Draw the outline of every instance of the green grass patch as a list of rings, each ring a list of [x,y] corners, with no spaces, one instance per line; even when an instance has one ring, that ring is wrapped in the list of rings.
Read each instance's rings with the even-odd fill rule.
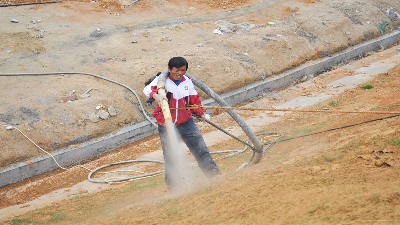
[[[367,90],[372,89],[375,87],[373,85],[369,84],[365,85],[360,88]]]
[[[31,218],[14,218],[16,219],[12,219],[9,224],[10,225],[15,225],[30,224],[35,223],[35,220]]]
[[[387,142],[390,144],[395,146],[400,147],[400,138],[394,138],[392,139],[391,139]]]
[[[50,217],[50,221],[54,222],[61,221],[65,219],[65,214],[62,212],[55,212],[51,214]]]
[[[333,157],[327,155],[323,155],[322,158],[323,158],[325,162],[330,163],[332,163],[334,161]]]
[[[38,215],[42,217],[44,216],[45,217],[40,219],[26,218],[16,218],[10,221],[9,225],[15,225],[34,224],[47,224],[50,222],[59,222],[65,219],[65,214],[62,212],[49,212],[39,211],[39,212],[35,214]]]
[[[331,107],[335,107],[338,106],[338,102],[336,101],[332,101],[327,104]]]
[[[289,137],[293,137],[300,136],[312,133],[312,132],[314,129],[307,127],[303,127],[305,128],[301,128],[291,131],[288,135]]]
[[[376,26],[378,30],[379,30],[382,35],[385,33],[386,29],[389,24],[389,21],[385,20],[381,20]]]
[[[163,175],[159,175],[161,176],[152,177],[140,180],[134,181],[131,182],[131,184],[123,189],[124,192],[141,191],[150,189],[158,186],[163,184],[164,180],[163,179]]]
[[[315,125],[315,127],[303,127],[295,129],[292,130],[285,135],[286,138],[290,138],[297,137],[310,134],[314,132],[318,129],[325,126],[325,124],[317,124],[319,125]]]

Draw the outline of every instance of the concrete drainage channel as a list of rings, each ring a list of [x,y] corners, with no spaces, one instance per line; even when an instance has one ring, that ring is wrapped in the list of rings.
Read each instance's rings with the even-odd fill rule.
[[[83,143],[77,146],[63,149],[53,153],[54,159],[49,156],[43,156],[32,159],[29,165],[23,162],[11,166],[0,171],[0,187],[59,168],[53,159],[62,165],[66,166],[83,161],[94,156],[141,139],[156,133],[155,127],[148,121],[144,121],[124,128],[113,134],[102,137],[94,141]],[[333,67],[341,63],[345,63],[363,56],[369,52],[393,45],[400,41],[400,30],[367,42],[355,46],[329,57],[324,58],[315,62],[311,62],[264,80],[254,83],[233,91],[226,93],[221,96],[228,104],[235,105],[255,97],[267,91],[285,86],[307,75],[317,75],[329,70]],[[217,103],[212,99],[204,100],[203,105],[216,105]]]

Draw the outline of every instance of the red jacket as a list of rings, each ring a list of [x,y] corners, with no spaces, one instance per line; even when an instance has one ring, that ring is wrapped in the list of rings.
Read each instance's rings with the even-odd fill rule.
[[[176,126],[186,122],[192,118],[192,113],[198,116],[202,116],[204,113],[204,109],[200,108],[192,109],[185,109],[187,105],[201,105],[201,100],[192,82],[185,74],[182,78],[181,82],[177,86],[168,76],[165,83],[165,86],[172,119]],[[153,94],[157,93],[157,87],[158,77],[156,77],[150,84],[145,87],[143,91],[147,98],[153,98]],[[164,117],[160,106],[157,106],[153,112],[153,116],[157,121],[158,124],[162,125],[166,124],[165,123]]]

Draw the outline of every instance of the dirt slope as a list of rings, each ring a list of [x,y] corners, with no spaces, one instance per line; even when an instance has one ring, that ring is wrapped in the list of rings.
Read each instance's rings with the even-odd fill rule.
[[[134,3],[122,1],[83,2],[69,1],[51,4],[30,5],[17,7],[1,7],[0,20],[4,22],[0,30],[0,69],[1,73],[85,72],[106,77],[126,85],[137,91],[143,101],[144,97],[141,93],[144,81],[159,71],[166,69],[166,63],[171,56],[184,55],[190,62],[189,72],[218,92],[222,93],[291,68],[309,60],[326,56],[352,45],[377,37],[394,29],[400,24],[400,2],[388,0],[355,2],[351,1],[307,1],[303,0],[281,1],[179,1],[155,1],[145,0]],[[43,76],[0,77],[0,121],[2,125],[16,125],[39,145],[49,151],[56,151],[66,146],[82,143],[145,119],[137,106],[137,99],[132,93],[117,85],[86,75],[47,75]],[[1,141],[0,168],[44,154],[29,142],[12,132],[0,128]]]
[[[277,143],[271,148],[259,164],[239,172],[234,172],[238,165],[250,156],[246,154],[219,162],[224,174],[210,186],[181,196],[167,193],[161,176],[145,180],[114,185],[114,189],[90,195],[81,194],[39,210],[34,211],[13,219],[9,223],[18,224],[204,224],[389,224],[398,224],[400,220],[399,168],[400,164],[400,121],[398,117],[382,119],[391,115],[356,114],[336,115],[325,113],[292,113],[286,115],[278,122],[265,127],[257,135],[266,141],[269,132],[284,134],[284,139],[293,138],[289,140]],[[400,90],[399,66],[364,84],[312,108],[333,108],[342,111],[379,111],[383,110],[394,111],[399,109]],[[339,75],[343,76],[344,70],[338,69],[325,76],[316,78],[315,84],[321,85]],[[140,144],[123,149],[119,154],[139,147],[154,146],[156,140],[149,140]],[[210,149],[241,148],[240,144],[230,141],[216,146]],[[296,89],[289,89],[278,93],[280,97],[302,95]],[[62,173],[50,176],[54,183],[60,180],[68,178],[71,173]],[[35,189],[46,188],[47,185],[37,184]],[[360,88],[368,84],[373,85],[372,89]],[[277,101],[266,98],[260,102]],[[319,91],[317,89],[310,87],[310,91]]]
[[[385,33],[399,25],[400,3],[395,1],[198,1],[188,4],[176,1],[141,1],[123,9],[116,2],[65,2],[58,4],[0,8],[0,19],[7,22],[16,17],[19,23],[6,23],[1,27],[0,68],[2,73],[14,72],[84,71],[104,75],[127,84],[140,92],[144,80],[165,67],[165,62],[173,55],[183,55],[189,59],[191,73],[219,92],[226,91],[290,68],[308,60],[328,55],[353,44],[382,35],[376,25],[383,20],[389,21]],[[208,187],[180,197],[167,193],[161,177],[135,182],[111,185],[112,189],[96,194],[81,193],[47,207],[7,220],[4,224],[400,224],[399,159],[400,122],[398,117],[358,125],[286,141],[275,144],[258,165],[236,173],[236,168],[251,156],[246,154],[219,163],[224,175]],[[3,123],[16,125],[45,149],[56,150],[64,146],[88,140],[143,119],[134,105],[137,100],[124,89],[87,76],[49,76],[44,77],[0,77],[0,119]],[[399,66],[367,84],[374,84],[372,89],[355,88],[316,107],[341,110],[399,110],[400,89]],[[0,208],[26,203],[54,190],[71,186],[87,178],[87,171],[77,166],[68,171],[57,171],[0,188]],[[282,120],[263,129],[258,135],[262,139],[269,131],[282,133],[287,137],[294,137],[383,117],[379,115],[288,114]],[[20,136],[0,128],[0,168],[43,153]],[[132,159],[160,148],[158,138],[154,136],[104,155],[84,165],[90,168],[120,160]],[[262,107],[276,104],[277,99],[283,100],[323,88],[323,76],[312,90],[282,90],[277,98],[278,89],[260,99]],[[109,110],[109,105],[116,109],[118,115],[94,123],[89,117],[100,109]],[[213,150],[242,148],[240,144],[231,141],[209,147]],[[227,125],[233,122],[221,115],[216,122]],[[339,69],[330,73],[334,75],[351,75]],[[243,117],[256,116],[256,112],[240,112]],[[202,125],[202,132],[213,129]],[[217,27],[223,35],[212,33]]]

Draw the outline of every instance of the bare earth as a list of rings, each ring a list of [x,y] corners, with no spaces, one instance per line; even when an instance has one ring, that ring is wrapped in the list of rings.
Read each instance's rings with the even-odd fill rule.
[[[310,60],[326,56],[352,45],[380,36],[379,23],[386,19],[388,23],[383,32],[389,32],[399,26],[400,2],[394,1],[192,1],[139,1],[128,6],[129,2],[66,2],[50,4],[0,8],[0,19],[3,23],[0,29],[0,73],[86,72],[106,77],[127,85],[138,92],[143,101],[142,90],[144,81],[157,72],[166,69],[166,63],[171,56],[181,55],[189,60],[189,72],[218,92],[222,93],[288,69]],[[258,165],[236,172],[236,168],[250,157],[248,153],[219,163],[224,175],[205,188],[180,196],[167,193],[161,176],[139,181],[110,185],[111,189],[95,194],[81,193],[47,207],[12,218],[1,218],[5,224],[400,224],[399,168],[400,164],[400,129],[398,117],[276,143]],[[15,125],[39,145],[50,152],[68,145],[80,143],[114,131],[124,126],[145,120],[138,109],[136,96],[119,86],[85,75],[39,75],[41,76],[0,77],[0,123]],[[322,103],[314,108],[328,108],[345,111],[400,111],[400,68],[397,62],[397,67],[371,80],[372,89],[355,88]],[[292,113],[284,116],[276,123],[257,129],[259,138],[268,139],[267,132],[282,133],[285,138],[308,134],[383,117],[388,115],[354,114]],[[0,208],[23,204],[58,189],[67,188],[86,179],[87,171],[78,166],[66,171],[57,171],[0,188]],[[0,168],[44,154],[19,134],[0,128]],[[333,78],[353,75],[347,70],[339,68],[315,79],[314,84],[305,89],[274,90],[249,104],[261,107],[269,107],[297,96],[318,92]],[[158,138],[154,136],[99,157],[84,165],[92,169],[105,163],[138,158],[144,154],[160,149]],[[372,54],[361,63],[366,65],[383,57],[398,54],[398,49]],[[240,149],[241,145],[230,140],[209,147],[213,150]],[[96,113],[102,110],[111,114],[113,107],[117,114],[96,122]],[[213,119],[216,123],[226,126],[233,123],[222,113]],[[240,112],[244,118],[257,117],[258,111]],[[201,123],[201,130],[206,133],[214,129]]]

